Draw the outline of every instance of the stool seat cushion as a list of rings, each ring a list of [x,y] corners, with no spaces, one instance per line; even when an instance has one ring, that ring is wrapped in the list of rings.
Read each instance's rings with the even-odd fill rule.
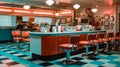
[[[113,37],[110,39],[114,40],[117,38]]]
[[[13,40],[22,40],[24,38],[20,37],[14,37]]]
[[[99,40],[98,38],[99,42],[103,42],[103,38],[99,38]]]
[[[115,40],[115,38],[113,37],[108,37],[108,40]]]
[[[25,42],[30,42],[30,39],[28,38],[22,40]]]
[[[110,40],[113,39],[111,37],[107,37],[109,41]]]
[[[93,40],[88,40],[90,41],[79,41],[79,44],[88,45],[90,45],[94,43]]]
[[[95,38],[94,43],[99,43],[100,42],[97,38],[96,40]]]
[[[115,37],[115,39],[120,39],[120,37]]]
[[[103,42],[106,42],[110,40],[107,38],[103,38]]]
[[[71,44],[66,44],[68,43],[59,45],[60,48],[66,49],[70,50],[68,49],[72,49],[72,47],[75,48],[78,46]]]

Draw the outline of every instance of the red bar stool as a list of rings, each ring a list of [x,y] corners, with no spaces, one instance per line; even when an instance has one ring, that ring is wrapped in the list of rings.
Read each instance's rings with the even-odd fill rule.
[[[119,40],[120,42],[120,32],[116,32],[115,34],[114,41],[115,42],[113,48],[112,52],[113,51],[120,51],[120,47],[119,42],[120,44]],[[117,49],[117,47],[118,47],[118,48]]]
[[[114,34],[112,32],[108,32],[110,33],[107,33],[105,37],[104,36],[103,41],[106,45],[106,47],[104,53],[104,54],[108,54],[109,50],[109,46],[111,45],[108,45],[112,42],[113,44],[115,39],[113,36]]]
[[[26,43],[28,46],[28,50],[30,50],[30,40],[29,31],[22,31],[22,37],[23,37],[22,41]]]
[[[107,32],[108,41],[109,39],[109,44],[112,43],[112,45],[108,45],[112,47],[112,51],[114,49],[115,45],[115,40],[116,40],[114,36],[114,33],[113,32],[109,32],[108,34]]]
[[[116,40],[120,40],[120,32],[116,32],[115,37]]]
[[[70,38],[69,43],[60,44],[59,46],[62,51],[63,49],[66,53],[66,60],[63,60],[63,63],[68,64],[74,63],[73,62],[70,58],[70,52],[72,51],[76,51],[78,49],[78,45],[80,40],[80,36],[78,35],[71,35]]]
[[[105,36],[104,32],[99,32],[101,33],[97,33],[96,38],[98,40],[94,40],[95,44],[97,44],[96,47],[96,54],[100,53],[99,52],[99,45],[102,45],[104,41],[103,40],[104,36]]]
[[[107,32],[107,36],[109,40],[110,41],[114,41],[115,40],[114,33],[113,32],[109,32],[108,34]]]
[[[115,39],[116,37],[116,44],[118,45],[118,49],[120,52],[120,43],[119,45],[120,41],[120,32],[116,32]]]
[[[16,43],[17,41],[17,48],[21,48],[19,46],[21,45],[19,45],[23,38],[21,36],[21,31],[19,30],[13,30],[12,33],[13,39]]]
[[[109,39],[110,38],[106,37],[106,33],[104,33],[101,35],[102,39],[103,42],[101,43],[105,44],[105,48],[102,50],[105,51],[101,53],[107,54],[108,51]]]
[[[95,43],[94,44],[95,40],[94,42],[95,39],[97,44],[98,40],[96,40],[96,35],[94,34],[84,34],[80,35],[80,38],[82,38],[82,40],[80,39],[79,43],[80,45],[84,45],[85,47],[85,53],[87,53],[82,55],[88,57],[90,55],[89,52],[89,47],[94,45]]]

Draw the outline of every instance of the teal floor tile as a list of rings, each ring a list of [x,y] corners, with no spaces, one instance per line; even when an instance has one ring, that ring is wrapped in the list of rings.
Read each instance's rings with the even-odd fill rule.
[[[106,62],[96,61],[92,61],[94,62],[90,62],[90,64],[94,64],[100,66],[104,64]]]

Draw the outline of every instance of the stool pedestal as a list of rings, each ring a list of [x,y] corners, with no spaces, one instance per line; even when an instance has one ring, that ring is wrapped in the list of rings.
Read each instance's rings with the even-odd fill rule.
[[[72,64],[73,62],[70,58],[70,54],[71,50],[66,50],[66,60],[61,61],[65,64]]]

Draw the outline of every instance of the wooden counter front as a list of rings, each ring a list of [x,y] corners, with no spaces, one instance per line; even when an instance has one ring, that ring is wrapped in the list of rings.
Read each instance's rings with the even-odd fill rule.
[[[42,37],[42,43],[41,41],[42,47],[42,55],[45,56],[53,55],[61,53],[59,46],[60,44],[64,43],[68,43],[69,39],[68,41],[69,37],[70,36],[44,36],[46,37]]]
[[[82,31],[80,32],[55,32],[57,33],[50,32],[46,33],[36,32],[31,32],[30,35],[30,41],[31,39],[30,44],[30,51],[35,54],[42,56],[47,56],[56,55],[61,53],[59,46],[61,44],[65,43],[69,43],[69,39],[70,35],[79,34],[77,35],[82,34],[87,34],[101,32],[106,32],[104,31],[91,31],[85,32],[87,31]]]

